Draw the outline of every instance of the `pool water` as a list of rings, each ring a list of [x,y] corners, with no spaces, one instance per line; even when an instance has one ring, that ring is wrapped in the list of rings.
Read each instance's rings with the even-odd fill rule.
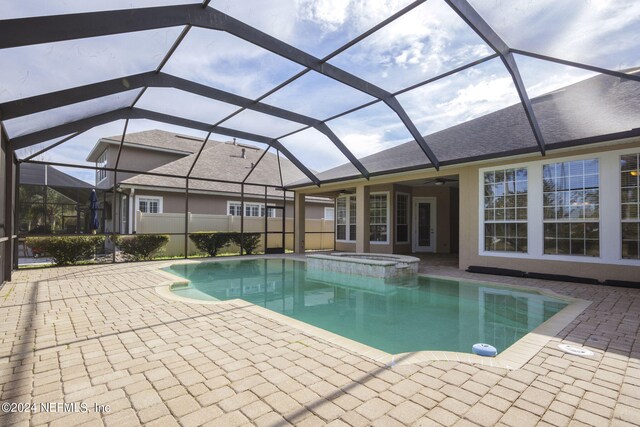
[[[189,280],[189,286],[171,290],[177,295],[200,300],[218,300],[241,299],[392,354],[426,350],[451,351],[470,353],[473,344],[481,342],[491,344],[501,352],[519,339],[568,305],[567,301],[524,290],[424,277],[392,282],[387,280],[305,269],[305,262],[287,259],[257,259],[174,265],[164,270]]]

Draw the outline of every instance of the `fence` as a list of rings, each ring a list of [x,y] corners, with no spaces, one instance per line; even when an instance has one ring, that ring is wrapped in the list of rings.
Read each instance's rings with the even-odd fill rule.
[[[185,225],[185,214],[175,213],[152,214],[136,211],[136,233],[183,233]],[[305,249],[310,250],[334,250],[334,221],[321,219],[305,219]],[[204,231],[226,231],[241,232],[241,217],[228,215],[213,215],[188,213],[189,227],[189,232]],[[278,233],[268,235],[268,248],[282,247],[282,218],[267,218],[268,233]],[[265,217],[248,217],[244,216],[244,232],[265,233]],[[172,256],[184,255],[184,236],[172,235],[170,241],[165,249],[166,255]],[[293,223],[293,218],[285,218],[285,249],[292,250],[294,246]],[[188,252],[191,256],[199,251],[189,239]],[[260,240],[258,251],[264,251],[264,235]],[[225,250],[231,252],[238,252],[239,248],[231,246]]]

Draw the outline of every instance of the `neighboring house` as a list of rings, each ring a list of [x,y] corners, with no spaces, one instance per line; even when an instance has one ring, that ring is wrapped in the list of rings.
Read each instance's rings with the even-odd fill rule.
[[[640,83],[605,75],[599,75],[534,99],[532,103],[546,143],[546,156],[541,156],[523,108],[518,104],[429,135],[425,139],[441,163],[440,172],[424,167],[428,161],[418,145],[412,141],[360,159],[366,168],[377,174],[368,181],[359,176],[352,165],[346,164],[318,174],[318,179],[336,181],[318,188],[306,180],[288,184],[297,197],[339,193],[336,202],[336,250],[388,253],[434,252],[439,253],[459,253],[460,269],[473,265],[606,279],[639,281],[640,275],[640,139],[637,131],[640,126]],[[304,235],[302,220],[296,228],[296,239]],[[296,251],[302,250],[305,243],[296,240]],[[626,71],[638,75],[640,70]]]
[[[126,135],[118,163],[118,172],[115,177],[117,187],[116,212],[116,231],[125,234],[136,233],[136,212],[161,214],[166,213],[185,214],[185,179],[171,176],[186,176],[197,157],[189,182],[189,212],[193,214],[226,215],[241,216],[241,185],[230,182],[242,182],[252,169],[253,165],[257,165],[247,180],[244,190],[245,217],[282,217],[282,210],[277,207],[286,207],[285,217],[293,216],[293,192],[288,192],[284,201],[284,192],[273,188],[267,188],[265,201],[265,189],[255,183],[279,186],[283,183],[301,179],[305,176],[287,159],[268,152],[260,159],[265,151],[254,146],[232,142],[209,141],[198,158],[198,154],[204,141],[198,138],[159,130],[151,130]],[[116,166],[121,136],[101,138],[86,159],[98,166],[112,168]],[[310,198],[305,214],[308,219],[333,219],[333,200],[325,198]],[[107,190],[114,186],[114,173],[97,170],[96,175],[96,188]],[[140,174],[126,171],[150,172],[166,176]],[[112,221],[107,211],[107,229],[111,228]],[[228,182],[203,181],[197,178],[215,179]]]
[[[17,232],[21,235],[30,234],[76,234],[89,232],[89,199],[93,186],[48,165],[40,164],[22,163],[19,167],[19,178],[18,217],[20,221]]]

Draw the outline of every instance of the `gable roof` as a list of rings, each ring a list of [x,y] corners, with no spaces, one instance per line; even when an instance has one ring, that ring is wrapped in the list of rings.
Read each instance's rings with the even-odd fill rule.
[[[190,189],[218,192],[240,193],[240,183],[250,171],[253,163],[257,165],[247,181],[244,192],[264,196],[264,188],[249,184],[264,184],[276,186],[280,186],[284,183],[302,179],[304,175],[286,158],[280,156],[280,166],[282,170],[282,183],[280,177],[277,155],[269,152],[258,162],[265,150],[254,146],[243,144],[236,144],[229,142],[213,142],[211,146],[203,150],[192,172],[191,176],[195,178],[204,178],[238,182],[238,184],[219,182],[200,181],[196,179],[190,180]],[[121,184],[135,186],[148,186],[164,188],[185,188],[185,180],[181,178],[174,178],[139,174],[123,181]],[[197,155],[194,153],[152,170],[151,172],[171,175],[186,176]],[[281,196],[282,192],[268,187],[267,194],[273,196]],[[241,157],[244,149],[245,158]]]
[[[187,155],[198,152],[205,139],[186,135],[182,135],[157,129],[125,134],[125,146],[136,146],[149,149],[174,152],[180,154]],[[95,162],[100,155],[108,145],[120,145],[122,139],[122,135],[114,135],[116,136],[105,137],[100,139],[88,155],[86,161]],[[211,140],[208,145],[212,142]]]
[[[596,136],[615,134],[640,128],[640,82],[601,74],[596,76],[532,99],[532,104],[546,142],[546,150],[591,143]],[[490,158],[495,159],[512,155],[538,152],[538,147],[522,105],[519,103],[426,136],[425,139],[442,165],[466,163]],[[414,140],[359,159],[372,174],[379,174],[431,167],[427,158]],[[349,162],[315,175],[322,181],[341,181],[362,177]],[[306,178],[299,181],[290,181],[287,186],[294,187],[310,185],[310,181]],[[624,71],[629,74],[640,75],[640,69]]]

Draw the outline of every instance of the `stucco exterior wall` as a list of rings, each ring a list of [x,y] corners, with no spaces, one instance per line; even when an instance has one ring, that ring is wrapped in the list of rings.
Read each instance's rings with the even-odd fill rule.
[[[212,195],[191,192],[189,196],[189,212],[197,214],[227,215],[227,201],[234,201],[240,202],[242,198],[234,196]],[[185,209],[185,196],[183,192],[165,192],[142,189],[135,189],[135,196],[154,196],[163,198],[163,213],[184,213]],[[324,207],[333,207],[333,202],[325,203],[306,202],[306,218],[311,219],[322,219],[324,216]],[[289,217],[293,216],[293,201],[288,200],[286,204],[286,216]],[[245,197],[245,203],[264,203],[264,198]],[[268,203],[276,203],[281,206],[281,199],[276,202],[272,199],[268,199]],[[281,211],[277,210],[275,215],[281,218]]]
[[[640,281],[640,262],[628,260],[610,261],[604,262],[600,259],[586,258],[578,262],[573,260],[547,259],[543,256],[538,259],[523,257],[509,257],[494,253],[489,256],[481,254],[479,248],[479,169],[537,162],[551,162],[555,159],[562,159],[599,153],[611,153],[617,150],[629,150],[633,152],[640,152],[640,137],[636,139],[599,144],[586,148],[557,150],[550,152],[544,157],[537,154],[519,156],[500,160],[479,162],[471,165],[443,167],[439,173],[433,170],[415,171],[373,178],[369,183],[392,184],[410,180],[427,179],[442,176],[459,175],[459,183],[459,268],[464,269],[471,265],[475,265],[515,269],[532,272],[569,275],[594,278],[601,280],[615,280]],[[351,185],[366,185],[365,180],[355,180],[350,183],[342,182],[324,186],[320,189],[309,188],[301,190],[310,195],[343,189]],[[355,244],[336,242],[336,251],[355,251]],[[610,198],[612,193],[619,193],[619,183],[613,192],[601,187],[601,195]],[[620,227],[620,218],[608,218],[610,228]],[[395,245],[395,251],[401,254],[401,248]],[[372,251],[382,249],[372,245]],[[438,211],[441,218],[439,202]],[[444,239],[438,239],[440,244]],[[395,191],[402,187],[397,186]]]

